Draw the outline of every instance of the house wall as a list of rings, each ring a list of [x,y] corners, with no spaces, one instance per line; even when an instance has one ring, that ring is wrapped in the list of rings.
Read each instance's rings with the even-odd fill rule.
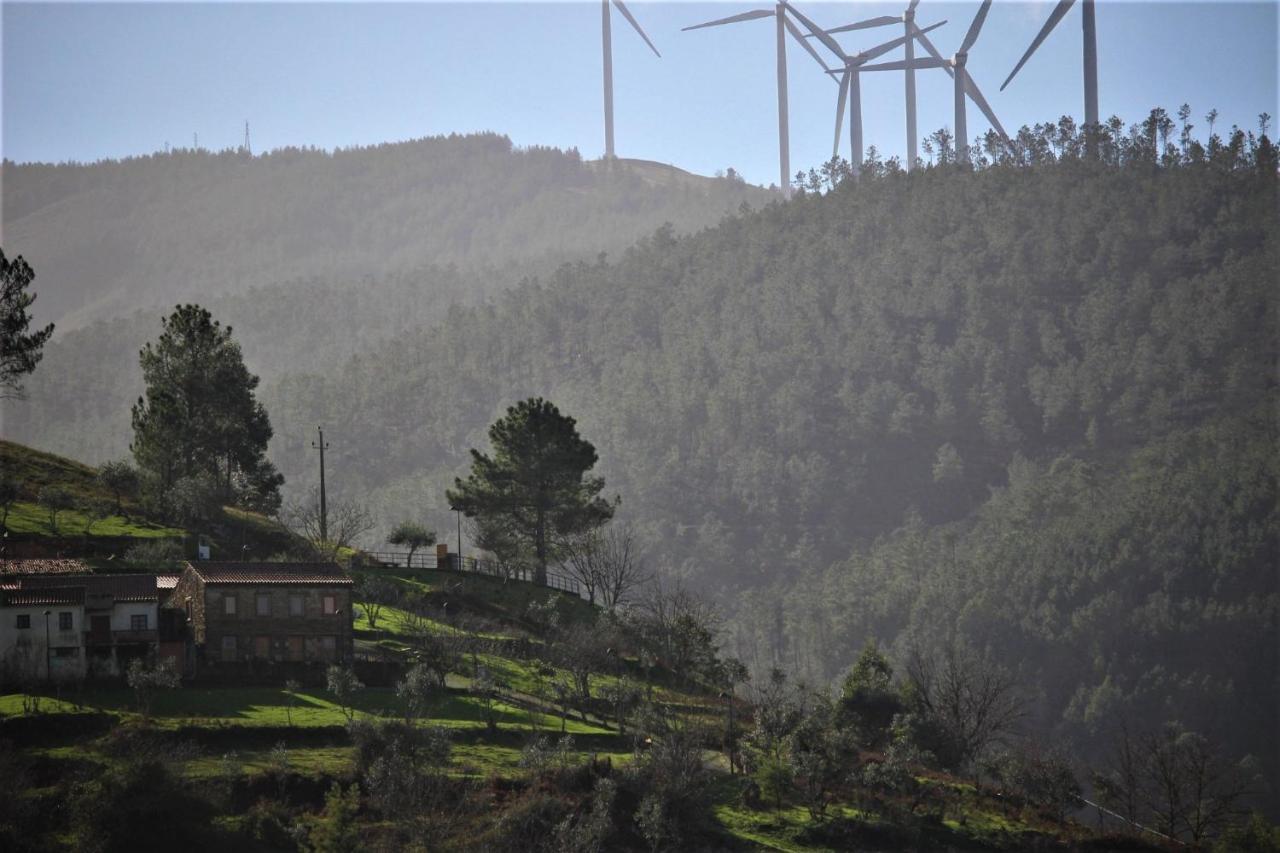
[[[71,680],[84,677],[85,663],[82,634],[85,629],[83,605],[62,605],[0,606],[0,658],[8,674],[16,678],[43,679],[50,676],[56,680]],[[72,628],[67,631],[59,630],[59,613],[72,613]],[[30,629],[20,629],[16,627],[19,614],[30,618]],[[46,654],[45,610],[50,610],[48,638],[49,653]],[[51,667],[46,670],[46,659]]]
[[[207,584],[205,588],[203,607],[204,620],[196,635],[203,638],[205,661],[222,661],[223,637],[236,637],[236,660],[259,657],[254,640],[258,637],[270,637],[267,659],[286,660],[290,657],[289,637],[300,638],[303,660],[324,659],[327,655],[321,638],[331,636],[335,638],[334,660],[350,661],[353,651],[352,589],[346,585],[265,585],[261,586]],[[260,593],[270,598],[269,615],[258,616],[257,597]],[[290,596],[302,597],[302,616],[290,616]],[[334,596],[338,614],[323,613],[323,598],[330,595]],[[232,596],[236,601],[236,615],[226,615],[224,600]]]
[[[192,569],[188,568],[183,571],[168,600],[166,606],[170,608],[186,611],[190,604],[189,617],[190,640],[198,645],[205,643],[205,596],[204,583]]]
[[[157,630],[158,622],[158,607],[157,602],[116,602],[111,613],[111,631],[132,631],[131,621],[133,615],[145,615],[147,619],[147,630],[153,632]]]

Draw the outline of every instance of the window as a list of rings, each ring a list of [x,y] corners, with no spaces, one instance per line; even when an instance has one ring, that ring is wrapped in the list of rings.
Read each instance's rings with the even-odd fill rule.
[[[254,656],[263,659],[269,659],[271,656],[271,645],[269,636],[256,636],[254,639]]]
[[[304,615],[303,597],[300,595],[289,595],[289,616],[300,617]]]
[[[76,647],[61,647],[53,649],[54,657],[60,658],[79,657],[79,649]]]
[[[130,616],[130,628],[134,631],[144,631],[148,629],[148,618],[147,614],[135,614]]]
[[[237,638],[233,635],[224,635],[221,639],[221,659],[224,661],[232,661],[236,660],[237,648]]]
[[[336,650],[337,648],[336,637],[332,636],[325,636],[320,638],[321,642],[321,655],[323,660],[332,661],[336,659]]]
[[[226,594],[223,599],[224,609],[224,615],[236,615],[237,611],[237,602],[234,594]]]
[[[323,615],[331,615],[336,614],[337,610],[336,601],[336,597],[331,595],[323,596]]]
[[[16,629],[30,629],[30,614],[21,614],[16,617]]]
[[[60,631],[69,631],[73,630],[73,614],[70,612],[60,612],[58,616],[58,626]]]
[[[271,616],[271,605],[270,594],[260,594],[256,595],[256,614],[259,616]]]
[[[295,635],[287,637],[287,656],[290,661],[300,661],[304,659],[304,637]]]

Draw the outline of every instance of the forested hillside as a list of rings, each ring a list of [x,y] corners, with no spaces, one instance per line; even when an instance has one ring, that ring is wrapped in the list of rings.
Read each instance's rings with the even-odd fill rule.
[[[484,134],[442,137],[330,152],[292,147],[252,157],[241,151],[190,150],[90,164],[3,164],[5,249],[30,261],[40,278],[40,317],[70,326],[183,300],[201,299],[298,278],[317,278],[353,287],[363,280],[435,266],[503,273],[508,286],[532,269],[550,269],[564,261],[622,248],[667,221],[682,231],[711,224],[746,202],[760,204],[769,193],[737,181],[706,179],[661,165],[624,161],[610,170],[581,159],[577,152],[543,148],[515,149],[505,136]],[[447,296],[424,287],[420,299],[438,302]]]
[[[1277,474],[1276,176],[1268,142],[1253,155],[1241,147],[1183,161],[1140,157],[1102,166],[1073,157],[972,171],[941,168],[909,176],[893,171],[743,217],[687,239],[659,231],[614,264],[578,264],[484,309],[455,313],[447,323],[355,359],[336,374],[287,376],[265,394],[273,415],[286,423],[324,422],[347,443],[347,487],[378,496],[383,506],[415,501],[443,510],[443,486],[466,466],[465,448],[483,445],[481,429],[511,400],[542,393],[573,413],[602,454],[603,472],[665,570],[716,591],[735,618],[737,650],[758,671],[777,660],[820,679],[836,676],[870,636],[898,649],[962,640],[987,649],[1032,687],[1038,724],[1098,747],[1123,719],[1144,727],[1175,718],[1264,760],[1275,778],[1276,627]],[[303,446],[276,452],[285,471],[308,469]]]
[[[662,228],[615,260],[574,263],[497,299],[368,347],[337,368],[295,371],[264,383],[262,396],[277,430],[271,456],[295,487],[308,481],[315,462],[304,433],[321,422],[336,445],[330,487],[371,501],[382,515],[419,506],[442,531],[450,528],[443,492],[484,442],[483,429],[513,401],[537,394],[556,401],[600,451],[602,473],[662,570],[716,593],[733,618],[733,648],[757,673],[778,661],[820,680],[838,675],[871,637],[903,656],[913,644],[972,643],[1016,671],[1034,699],[1035,724],[1095,749],[1123,719],[1148,728],[1175,718],[1226,743],[1235,757],[1253,751],[1276,780],[1277,619],[1277,298],[1273,273],[1279,266],[1275,151],[1265,139],[1157,152],[1139,134],[1095,163],[1079,156],[1079,142],[1049,129],[1019,138],[1018,158],[971,171],[946,165],[912,173],[872,166],[863,179],[749,212],[689,237]],[[24,429],[90,430],[93,389],[84,388],[83,410],[61,426],[30,419]],[[253,363],[254,320],[230,316]],[[76,341],[87,364],[110,334]],[[109,414],[123,434],[127,412]]]

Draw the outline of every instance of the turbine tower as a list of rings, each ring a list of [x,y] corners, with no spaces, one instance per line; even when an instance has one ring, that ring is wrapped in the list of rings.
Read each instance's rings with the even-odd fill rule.
[[[780,172],[779,185],[785,197],[789,198],[791,193],[786,52],[786,37],[788,33],[808,51],[825,69],[829,70],[786,15],[788,3],[778,2],[773,9],[757,9],[683,28],[682,31],[687,31],[769,17],[774,17],[776,22],[776,45],[779,157]]]
[[[613,107],[613,79],[611,37],[611,17],[610,0],[602,0],[602,29],[603,75],[605,126],[605,156],[607,160],[615,159]],[[613,4],[657,56],[661,55],[621,0],[612,0]]]
[[[860,89],[860,70],[865,63],[898,47],[913,41],[916,37],[914,33],[910,33],[862,52],[847,54],[833,37],[793,7],[788,4],[788,9],[809,31],[841,60],[844,66],[843,71],[828,71],[832,74],[840,74],[839,90],[833,150],[833,158],[838,154],[839,140],[846,102],[849,102],[850,122],[851,169],[855,177],[859,174],[864,148],[863,143]],[[841,32],[897,23],[899,19],[890,17],[871,19],[837,28]],[[920,31],[928,32],[946,23],[942,21]]]
[[[861,71],[896,71],[931,68],[943,68],[954,78],[954,109],[956,154],[957,160],[967,158],[968,144],[967,131],[966,96],[976,104],[1004,141],[1009,141],[1006,133],[975,82],[966,70],[968,54],[978,37],[990,7],[992,0],[984,0],[969,29],[960,47],[950,60],[944,58],[924,33],[917,28],[914,33],[930,54],[929,58],[890,62],[864,66]]]
[[[1099,123],[1097,79],[1097,41],[1094,0],[1082,0],[1083,73],[1085,122],[1088,127],[1096,127]],[[1070,9],[1075,0],[1059,0],[1041,30],[1000,88],[1002,92],[1022,67]]]

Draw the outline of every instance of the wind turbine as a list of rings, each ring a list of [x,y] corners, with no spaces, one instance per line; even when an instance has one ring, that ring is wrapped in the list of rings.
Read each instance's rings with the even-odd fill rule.
[[[830,70],[790,20],[786,17],[787,3],[778,1],[773,9],[757,9],[683,28],[682,31],[686,31],[741,22],[774,16],[776,23],[776,48],[780,178],[779,185],[785,197],[791,197],[791,177],[790,173],[786,51],[785,46],[787,32],[803,46],[826,71]]]
[[[841,74],[833,149],[833,158],[838,153],[839,139],[846,103],[849,102],[850,120],[851,169],[855,177],[859,174],[863,152],[862,118],[860,92],[860,69],[867,62],[904,44],[914,41],[916,34],[910,33],[870,49],[850,55],[846,53],[828,31],[824,31],[796,9],[788,5],[789,10],[813,35],[839,57],[844,66],[843,71],[827,72]],[[897,23],[897,18],[878,18],[847,25],[835,29],[841,32],[880,26],[886,23]],[[919,31],[924,33],[943,25],[946,20]]]
[[[930,54],[928,58],[883,63],[863,67],[861,71],[895,71],[931,68],[943,68],[954,78],[955,141],[957,161],[967,157],[968,145],[967,133],[966,96],[976,104],[1002,138],[1007,141],[1008,137],[977,85],[967,71],[966,66],[969,51],[977,39],[993,0],[984,0],[969,29],[960,47],[950,60],[944,58],[923,32],[916,27],[915,35]]]
[[[1094,0],[1082,0],[1083,71],[1086,125],[1091,127],[1099,124],[1097,80],[1097,43]],[[1000,88],[1002,92],[1035,51],[1070,9],[1075,0],[1059,0],[1041,30]]]
[[[604,96],[606,160],[615,160],[613,107],[613,78],[611,36],[611,17],[610,0],[602,0],[602,36]],[[621,0],[612,0],[613,4],[656,55],[659,59],[661,55]]]
[[[919,38],[922,32],[915,22],[915,9],[921,0],[911,0],[901,17],[885,16],[827,30],[828,35],[852,30],[901,22],[904,27],[904,35],[916,37],[905,42],[905,60],[908,64],[905,70],[906,129],[908,153],[906,167],[908,171],[914,168],[918,158],[918,141],[916,103],[915,68],[911,63],[915,60],[915,38]]]

